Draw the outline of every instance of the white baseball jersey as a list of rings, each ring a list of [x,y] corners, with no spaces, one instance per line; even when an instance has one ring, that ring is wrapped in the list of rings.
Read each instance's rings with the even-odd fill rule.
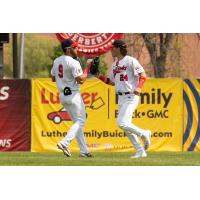
[[[73,91],[81,90],[79,85],[76,81],[75,78],[83,74],[83,72],[80,63],[76,60],[69,56],[63,55],[54,60],[54,62],[53,66],[51,70],[51,75],[54,76],[55,76],[57,86],[60,92],[64,92],[63,91],[65,87],[68,87]]]
[[[138,127],[132,123],[132,117],[139,103],[140,98],[138,95],[134,95],[133,92],[137,86],[138,84],[139,74],[145,71],[144,70],[144,69],[136,59],[132,57],[127,55],[122,59],[113,63],[109,78],[110,78],[113,83],[115,83],[115,87],[116,93],[122,92],[121,93],[129,92],[132,94],[124,94],[118,95],[118,107],[119,105],[118,111],[117,122],[119,127],[125,132],[133,146],[135,147],[137,152],[143,152],[145,153],[144,147],[140,144],[140,141],[138,137],[147,137],[147,131]]]
[[[115,83],[115,87],[116,93],[119,92],[130,92],[132,93],[135,89],[138,83],[139,76],[139,72],[140,73],[144,72],[144,69],[136,59],[130,56],[126,55],[124,58],[118,61],[116,61],[113,63],[112,68],[109,75],[110,80],[114,83]]]
[[[59,142],[62,144],[67,148],[75,137],[76,137],[80,149],[80,153],[87,153],[89,152],[85,141],[83,130],[83,128],[85,124],[86,117],[85,106],[82,99],[80,92],[80,87],[78,83],[76,82],[75,78],[83,74],[83,72],[80,63],[76,60],[69,56],[63,55],[54,60],[54,63],[51,72],[52,76],[55,76],[57,86],[60,92],[59,99],[60,97],[60,101],[68,113],[70,117],[74,123],[67,132],[67,135]],[[65,87],[69,87],[72,92],[70,95],[65,95],[63,91]]]

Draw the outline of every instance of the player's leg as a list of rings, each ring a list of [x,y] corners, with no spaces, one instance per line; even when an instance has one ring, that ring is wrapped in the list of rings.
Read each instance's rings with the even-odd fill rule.
[[[80,156],[85,157],[89,157],[93,156],[89,153],[86,143],[83,130],[83,127],[79,127],[81,128],[77,131],[76,137],[80,150]],[[76,97],[76,102],[78,109],[79,107],[80,112],[78,114],[75,112],[70,112],[71,119],[76,123],[76,121],[81,119],[81,120],[85,122],[86,120],[86,115],[85,106],[84,104],[81,96],[77,97],[79,98]]]
[[[80,150],[80,154],[87,154],[89,153],[86,143],[84,135],[83,128],[80,128],[78,132],[77,133],[76,137]],[[85,114],[86,116],[85,109],[83,109],[83,112],[82,111],[83,116],[82,116],[84,119]],[[70,118],[73,120],[71,121],[75,121],[75,118],[74,120],[73,115],[71,116],[69,112]],[[83,103],[83,108],[84,108],[84,105]]]
[[[125,132],[129,132],[137,135],[138,136],[143,138],[144,136],[145,142],[145,149],[147,149],[150,144],[150,135],[149,131],[142,129],[136,126],[132,123],[132,117],[133,113],[136,109],[139,103],[139,96],[135,95],[130,95],[126,96],[120,96],[119,99],[119,109],[117,121],[120,128],[122,128]]]
[[[136,109],[139,103],[139,96],[132,96],[134,95],[126,96],[124,95],[119,97],[119,108],[117,121],[120,128],[121,128],[127,132],[130,132],[135,134],[138,136],[142,136],[143,133],[145,133],[145,130],[141,129],[133,124],[132,123],[132,117],[133,113]]]
[[[84,135],[83,129],[81,129],[78,133],[76,137],[80,150],[80,156],[83,157],[92,157],[92,156],[89,152],[88,147],[87,147]]]
[[[123,122],[122,119],[124,119],[125,116],[125,119],[126,123],[130,124],[132,123],[132,119],[133,113],[135,111],[131,111],[129,113],[125,112],[124,114],[124,108],[125,110],[127,105],[126,104],[125,108],[121,107],[121,105],[124,105],[126,101],[127,100],[123,99],[123,103],[121,102],[122,103],[119,107],[118,121],[119,125]],[[135,148],[137,152],[144,151],[144,149],[140,143],[138,136],[132,132],[128,131],[125,130],[125,132],[130,141]],[[137,101],[134,105],[134,107],[132,106],[131,110],[135,110],[138,104]],[[129,109],[130,111],[130,106],[129,105]],[[126,115],[126,116],[123,115],[127,114]]]
[[[137,152],[138,151],[144,150],[144,149],[140,143],[138,136],[130,132],[125,132],[130,141],[135,148]]]
[[[68,147],[72,140],[76,137],[80,130],[84,127],[86,118],[83,114],[82,101],[81,95],[77,92],[68,96],[70,96],[70,100],[69,98],[66,98],[65,102],[63,102],[63,106],[65,107],[74,123],[69,130],[67,134],[63,140],[60,142],[63,144],[67,147]]]
[[[77,141],[80,149],[80,155],[88,154],[89,153],[86,143],[84,135],[83,128],[80,128],[76,136]],[[82,111],[81,112],[82,117],[86,122],[86,115],[85,106],[81,97],[81,107]]]
[[[146,157],[147,155],[145,150],[140,143],[138,136],[132,133],[126,133],[127,136],[135,148],[136,149],[136,153],[135,154],[131,156],[131,158],[135,158]]]

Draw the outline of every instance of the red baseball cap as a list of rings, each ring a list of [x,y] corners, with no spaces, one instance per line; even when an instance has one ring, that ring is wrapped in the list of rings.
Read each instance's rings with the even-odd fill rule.
[[[72,42],[74,43],[70,46],[73,47],[78,47],[79,45],[79,43],[77,42]]]

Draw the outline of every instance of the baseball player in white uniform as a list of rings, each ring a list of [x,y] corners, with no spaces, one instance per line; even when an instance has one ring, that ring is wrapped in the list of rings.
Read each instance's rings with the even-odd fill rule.
[[[68,40],[63,41],[61,45],[64,53],[63,55],[55,59],[51,72],[52,77],[52,81],[56,81],[56,84],[59,91],[59,95],[60,101],[63,105],[69,114],[71,118],[74,123],[70,129],[69,129],[67,134],[57,145],[58,148],[63,151],[63,153],[68,157],[72,156],[69,150],[69,146],[72,140],[76,137],[80,150],[80,157],[92,157],[88,150],[84,136],[83,129],[86,119],[85,105],[84,104],[82,98],[80,94],[80,84],[83,84],[86,79],[89,72],[89,62],[87,65],[83,74],[82,68],[79,62],[75,59],[73,59],[77,57],[77,44],[70,39],[66,39]]]
[[[111,85],[115,85],[115,90],[118,95],[118,104],[119,106],[117,122],[119,127],[124,130],[124,131],[132,144],[136,149],[136,154],[130,157],[132,158],[147,157],[146,150],[150,145],[151,130],[144,130],[136,126],[132,123],[132,119],[133,113],[136,109],[139,103],[140,93],[144,83],[146,79],[146,75],[144,69],[136,59],[132,57],[127,55],[127,47],[124,41],[120,40],[115,40],[113,43],[113,47],[111,51],[113,57],[116,59],[112,65],[112,68],[110,72],[109,77],[102,76],[98,77],[104,82]],[[143,139],[144,143],[144,147],[140,144],[139,137]]]

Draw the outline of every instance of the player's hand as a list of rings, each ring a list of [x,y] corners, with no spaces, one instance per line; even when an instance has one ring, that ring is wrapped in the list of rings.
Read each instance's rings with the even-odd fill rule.
[[[141,88],[136,88],[133,93],[136,95],[140,96],[141,90]]]
[[[90,67],[93,60],[94,59],[87,59],[86,63],[87,64],[85,65]]]

